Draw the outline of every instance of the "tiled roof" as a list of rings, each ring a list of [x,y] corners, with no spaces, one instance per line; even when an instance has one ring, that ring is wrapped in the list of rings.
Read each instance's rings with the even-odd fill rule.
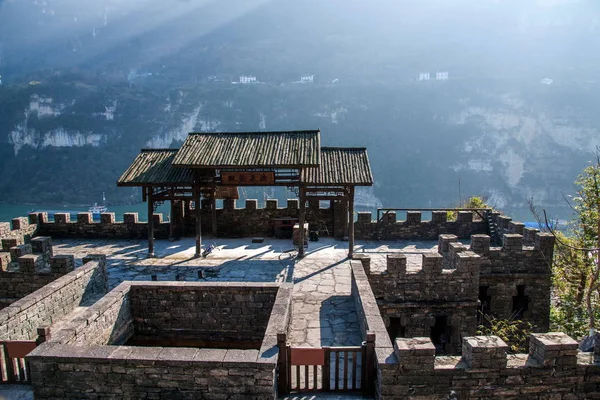
[[[172,165],[181,167],[204,168],[270,167],[279,168],[295,168],[319,165],[320,147],[320,133],[317,129],[310,131],[262,132],[194,133],[190,133],[175,157]]]
[[[321,167],[305,169],[304,182],[310,185],[337,185],[342,184],[362,186],[369,186],[373,184],[373,179],[366,148],[351,148],[323,147],[321,150]]]
[[[176,149],[143,149],[130,166],[117,181],[117,186],[134,186],[170,184],[171,185],[191,185],[193,182],[193,171],[186,168],[177,168],[172,166],[172,162],[178,150]]]

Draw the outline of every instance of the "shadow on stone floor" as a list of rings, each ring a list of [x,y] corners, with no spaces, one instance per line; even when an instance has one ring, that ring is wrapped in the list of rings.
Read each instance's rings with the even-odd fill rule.
[[[321,303],[319,314],[321,346],[357,346],[362,343],[362,339],[354,301],[351,295],[335,295],[324,299]]]

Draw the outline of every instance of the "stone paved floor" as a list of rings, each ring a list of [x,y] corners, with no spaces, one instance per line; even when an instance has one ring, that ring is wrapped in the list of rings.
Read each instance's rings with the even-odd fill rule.
[[[237,239],[205,239],[206,244],[214,243],[217,247],[207,258],[194,259],[194,239],[188,238],[176,242],[156,241],[156,258],[147,258],[147,243],[143,240],[127,240],[53,239],[54,254],[71,254],[75,256],[77,266],[81,266],[83,257],[89,254],[106,254],[108,262],[109,285],[111,289],[124,280],[149,281],[156,274],[157,280],[206,281],[294,282],[292,317],[289,332],[290,345],[298,347],[345,346],[361,345],[362,339],[358,328],[356,311],[350,295],[350,266],[347,257],[347,243],[327,238],[311,243],[305,258],[298,260],[287,250],[292,250],[291,242],[287,240],[266,239],[263,244],[251,244],[251,238]],[[386,254],[403,251],[408,257],[409,269],[420,268],[422,252],[437,251],[437,242],[402,241],[398,242],[363,242],[356,245],[355,254],[365,253],[372,257],[372,271],[384,270]],[[320,394],[299,394],[282,397],[288,400],[325,400],[360,399],[361,395],[347,394]],[[28,400],[34,397],[27,385],[10,386],[0,392],[0,399]],[[86,305],[81,305],[74,312],[82,312]]]
[[[323,237],[319,242],[311,242],[305,258],[299,260],[294,257],[290,240],[267,239],[262,244],[251,244],[251,238],[237,239],[205,239],[204,244],[214,244],[218,247],[206,258],[194,258],[194,238],[188,238],[178,241],[156,241],[156,258],[147,258],[146,240],[119,241],[109,240],[54,240],[54,254],[74,254],[78,267],[86,254],[107,254],[110,289],[125,280],[148,281],[155,275],[158,280],[205,281],[294,282],[292,316],[288,338],[292,346],[301,347],[344,346],[360,345],[362,338],[358,327],[356,311],[350,293],[350,266],[347,257],[347,243]],[[404,252],[408,258],[409,268],[420,268],[422,252],[436,251],[436,242],[404,241],[400,242],[367,242],[358,244],[354,252],[367,254],[372,257],[372,270],[384,270],[386,255],[393,252]]]

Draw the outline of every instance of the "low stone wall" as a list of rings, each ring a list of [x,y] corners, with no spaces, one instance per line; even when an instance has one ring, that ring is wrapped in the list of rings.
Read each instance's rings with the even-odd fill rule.
[[[62,317],[68,314],[76,307],[107,292],[106,259],[91,260],[78,269],[67,274],[29,295],[15,302],[0,311],[0,340],[34,340],[38,337],[37,328],[51,324]],[[60,261],[72,267],[74,263],[72,256],[60,256]]]
[[[355,224],[355,238],[363,240],[436,240],[440,234],[454,234],[461,238],[467,238],[474,234],[484,234],[488,232],[488,225],[486,221],[480,220],[473,220],[473,212],[458,212],[456,221],[447,221],[447,211],[433,211],[431,221],[422,221],[422,213],[419,211],[408,211],[406,221],[396,221],[396,212],[390,212],[384,215],[379,228],[377,221],[372,220],[372,212],[359,212],[357,220]]]
[[[192,282],[124,282],[80,316],[27,356],[31,371],[32,384],[36,399],[73,398],[126,398],[141,399],[154,398],[185,399],[189,398],[234,399],[275,399],[276,367],[278,358],[277,333],[288,330],[292,288],[291,284],[198,283]],[[221,289],[244,297],[253,286],[259,295],[263,290],[277,292],[271,308],[260,350],[177,348],[167,347],[109,346],[114,339],[105,333],[123,329],[106,329],[107,324],[121,325],[118,315],[127,315],[122,309],[137,309],[132,300],[143,290],[162,295],[165,300],[169,293],[179,293],[187,291],[190,296],[202,297],[202,293],[216,293]],[[185,315],[178,311],[170,314],[172,320],[192,320],[199,311],[200,303],[189,304]],[[235,299],[235,294],[232,301],[257,305],[256,299],[242,298]],[[138,318],[132,311],[125,317],[131,327]],[[247,311],[257,312],[256,307],[252,306]],[[95,340],[98,335],[104,339]]]
[[[508,346],[499,338],[494,336],[463,337],[462,357],[436,357],[434,347],[429,338],[396,339],[394,357],[379,361],[378,399],[458,399],[465,400],[498,399],[585,399],[600,398],[600,365],[591,353],[578,353],[576,341],[561,333],[549,333],[531,335],[529,354],[506,355]]]
[[[138,213],[127,213],[123,214],[123,222],[116,222],[115,213],[102,213],[99,222],[95,222],[91,213],[78,213],[76,221],[71,221],[70,214],[66,213],[58,213],[54,214],[54,222],[49,222],[47,213],[33,213],[29,215],[30,221],[36,223],[38,227],[38,234],[43,235],[50,236],[54,238],[77,238],[94,239],[98,238],[111,239],[147,239],[148,235],[148,226],[147,222],[138,222]],[[163,221],[162,213],[156,213],[154,219],[155,239],[169,239],[170,224]]]
[[[133,317],[131,311],[130,291],[131,287],[130,282],[123,282],[82,313],[61,325],[61,329],[53,333],[48,343],[91,346],[98,345],[117,345],[125,343],[133,333]]]

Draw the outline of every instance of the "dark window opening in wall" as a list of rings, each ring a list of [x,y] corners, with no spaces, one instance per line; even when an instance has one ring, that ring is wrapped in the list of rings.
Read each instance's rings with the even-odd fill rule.
[[[525,295],[526,285],[517,285],[517,296],[513,296],[513,305],[512,312],[513,318],[518,319],[522,319],[525,311],[528,311],[528,306],[529,298]]]
[[[405,337],[405,328],[401,323],[401,318],[393,317],[391,318],[390,319],[390,323],[388,328],[388,332],[389,336],[392,341],[396,338],[401,338]]]
[[[487,322],[483,315],[487,315],[490,313],[491,297],[492,296],[488,295],[489,286],[479,286],[478,305],[478,314],[477,312],[478,323],[481,325]]]
[[[436,354],[442,354],[446,353],[446,344],[450,341],[451,333],[451,328],[448,324],[447,316],[439,316],[435,318],[435,323],[433,327],[431,327],[431,333],[430,337],[432,341],[436,348]]]

